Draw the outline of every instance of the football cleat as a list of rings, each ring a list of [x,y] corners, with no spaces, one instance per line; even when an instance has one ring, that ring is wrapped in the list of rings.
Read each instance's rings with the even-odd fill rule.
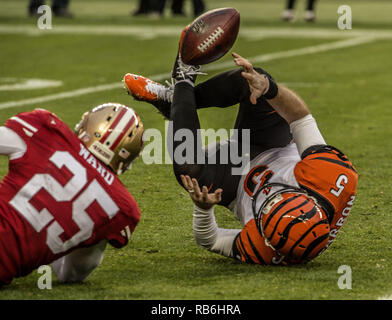
[[[206,75],[206,73],[200,72],[200,66],[198,66],[188,65],[181,61],[181,56],[178,52],[176,59],[173,69],[172,74],[172,80],[173,78],[175,83],[179,81],[184,81],[184,80],[192,83],[193,84],[196,80],[197,75]]]
[[[281,19],[284,21],[294,21],[295,19],[294,11],[290,9],[287,9],[283,11],[281,15]]]
[[[124,86],[128,93],[132,95],[136,100],[149,102],[151,103],[160,100],[167,102],[172,103],[173,97],[173,88],[170,86],[165,86],[161,84],[142,76],[128,73],[123,77]]]
[[[308,22],[314,22],[316,18],[315,12],[312,10],[306,10],[304,14],[304,20]]]
[[[143,136],[144,128],[140,118],[133,109],[121,104],[113,103],[107,103],[98,106],[83,114],[81,121],[75,127],[75,132],[79,138],[86,146],[89,151],[110,168],[115,173],[119,175],[126,171],[130,166],[134,159],[138,157],[143,147]]]
[[[330,225],[326,214],[314,198],[310,196],[304,191],[300,189],[289,188],[285,188],[269,196],[255,216],[256,223],[267,244],[282,256],[287,263],[303,263],[311,260],[320,254],[325,250],[329,239]],[[267,187],[274,184],[266,184]]]
[[[199,72],[201,67],[198,64],[197,66],[185,64],[181,59],[181,55],[180,53],[183,41],[184,36],[190,25],[187,25],[182,31],[180,38],[179,44],[179,48],[177,54],[172,72],[172,78],[174,83],[181,81],[187,80],[187,81],[192,83],[193,84],[196,80],[197,75],[206,75],[206,73]]]

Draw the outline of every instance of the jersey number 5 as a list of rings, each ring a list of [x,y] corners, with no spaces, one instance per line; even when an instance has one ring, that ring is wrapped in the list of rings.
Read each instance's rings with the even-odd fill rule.
[[[86,170],[69,152],[63,151],[56,151],[49,160],[60,170],[65,166],[74,176],[63,186],[49,174],[35,174],[19,191],[9,203],[24,217],[38,233],[46,226],[51,223],[47,229],[47,245],[55,255],[66,251],[91,237],[94,226],[94,222],[85,210],[95,201],[99,204],[105,213],[111,218],[115,216],[119,209],[115,203],[101,186],[95,178],[81,194],[80,192],[88,183]],[[58,205],[61,209],[61,202],[67,202],[72,200],[72,218],[80,230],[69,239],[63,242],[60,236],[64,230],[46,207],[39,212],[30,202],[33,198],[41,189],[45,189],[59,204]]]
[[[348,182],[348,178],[346,175],[342,174],[337,178],[336,183],[336,190],[335,188],[331,188],[330,191],[334,196],[339,197],[343,190],[344,190],[345,186]]]

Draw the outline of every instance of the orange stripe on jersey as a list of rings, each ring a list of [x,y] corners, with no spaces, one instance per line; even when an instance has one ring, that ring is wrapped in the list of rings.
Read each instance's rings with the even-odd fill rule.
[[[236,258],[244,262],[260,264],[272,264],[272,259],[274,258],[278,259],[280,258],[276,253],[271,247],[267,246],[265,240],[259,232],[254,219],[251,219],[244,227],[236,238],[234,246],[235,252],[238,256]]]

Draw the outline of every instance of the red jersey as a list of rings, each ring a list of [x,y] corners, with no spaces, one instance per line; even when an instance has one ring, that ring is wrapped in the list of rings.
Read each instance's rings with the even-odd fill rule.
[[[91,246],[106,238],[111,245],[119,248],[126,245],[128,240],[120,234],[127,226],[132,233],[140,218],[140,211],[136,202],[121,182],[109,168],[92,155],[69,127],[52,113],[41,109],[37,109],[32,112],[21,113],[7,121],[5,126],[17,133],[26,144],[26,152],[22,157],[9,162],[9,172],[0,184],[0,284],[10,283],[14,277],[26,275],[41,265],[48,264],[77,248]]]

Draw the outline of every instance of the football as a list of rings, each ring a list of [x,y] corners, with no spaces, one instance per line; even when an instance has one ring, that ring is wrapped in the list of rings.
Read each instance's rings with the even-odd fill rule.
[[[229,51],[233,45],[238,35],[240,23],[240,13],[234,8],[218,8],[220,9],[211,10],[196,18],[188,27],[184,29],[180,42],[180,52],[182,61],[187,64],[194,65],[200,65],[207,64],[219,59]]]

